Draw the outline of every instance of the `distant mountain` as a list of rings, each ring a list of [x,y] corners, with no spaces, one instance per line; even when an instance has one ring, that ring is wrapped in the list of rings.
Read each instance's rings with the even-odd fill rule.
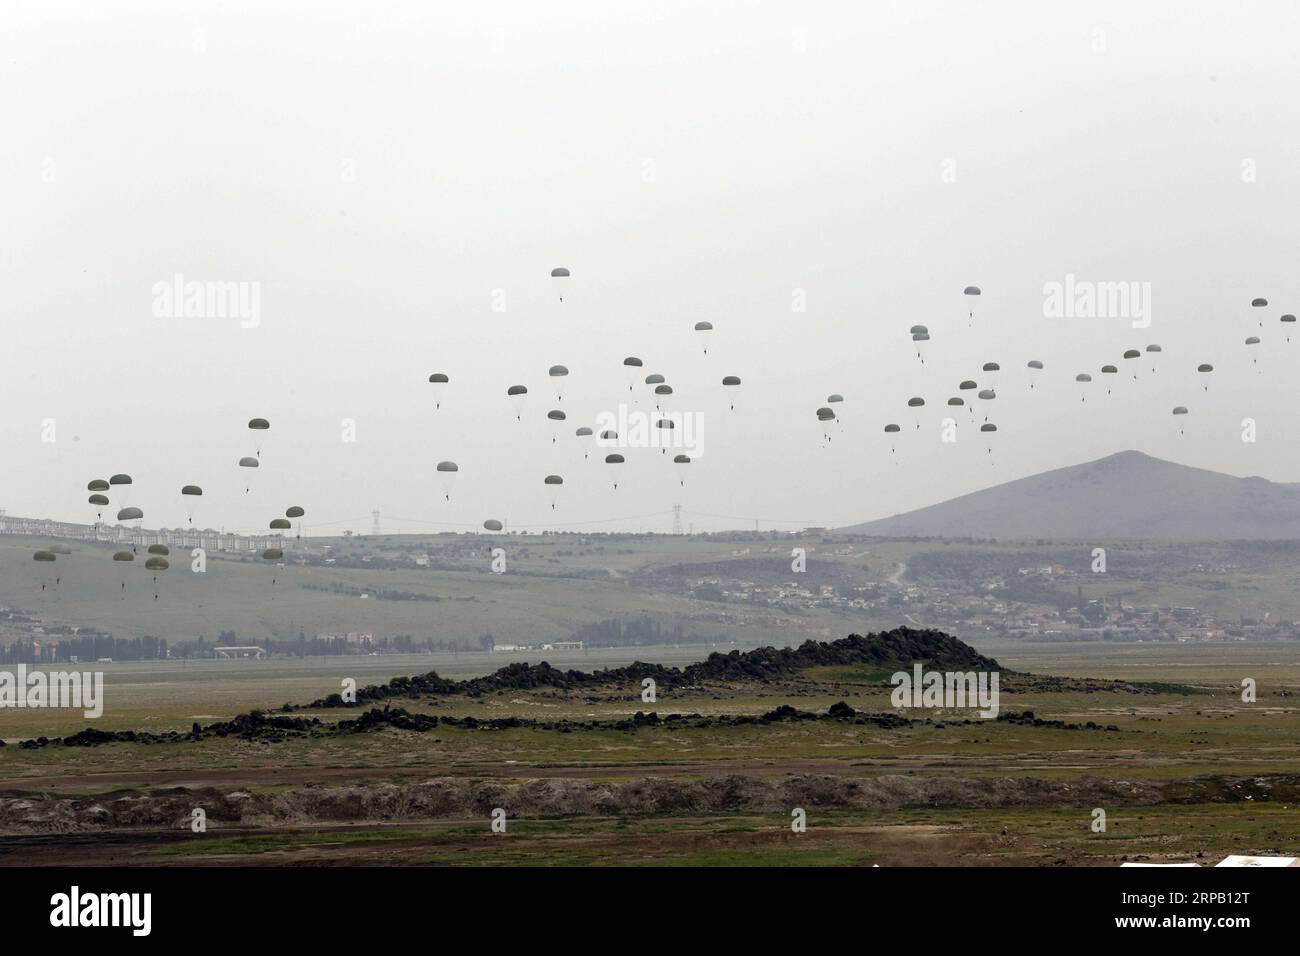
[[[884,536],[969,537],[1027,540],[1042,538],[1102,541],[1117,538],[1191,540],[1300,539],[1300,485],[1275,483],[1258,477],[1240,478],[1157,459],[1136,451],[1126,451],[1091,462],[1034,475],[897,516],[844,528],[838,531]]]

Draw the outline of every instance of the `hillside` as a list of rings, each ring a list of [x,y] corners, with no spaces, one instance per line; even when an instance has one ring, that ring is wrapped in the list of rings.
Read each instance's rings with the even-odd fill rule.
[[[897,516],[839,529],[840,533],[859,533],[892,537],[968,537],[1031,540],[1044,538],[1101,541],[1117,539],[1199,540],[1300,539],[1300,486],[1251,477],[1240,478],[1157,459],[1135,451],[1126,451],[1098,460],[1034,475]]]

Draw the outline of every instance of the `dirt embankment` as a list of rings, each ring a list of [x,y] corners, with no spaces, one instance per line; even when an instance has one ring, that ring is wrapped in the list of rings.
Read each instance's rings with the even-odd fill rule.
[[[1145,805],[1174,802],[1300,799],[1300,775],[1239,778],[1212,777],[1161,784],[1087,776],[1070,779],[883,776],[858,779],[805,773],[776,779],[734,774],[691,780],[651,777],[626,783],[594,779],[533,779],[512,781],[436,778],[415,783],[305,787],[269,792],[225,791],[218,788],[129,790],[91,796],[62,796],[13,792],[0,795],[0,831],[11,834],[88,832],[125,828],[188,828],[195,808],[204,809],[209,826],[267,827],[310,823],[383,822],[485,817],[499,806],[515,817],[570,815],[675,814],[734,812],[787,812],[793,807],[832,809],[895,809],[909,806],[967,808]]]

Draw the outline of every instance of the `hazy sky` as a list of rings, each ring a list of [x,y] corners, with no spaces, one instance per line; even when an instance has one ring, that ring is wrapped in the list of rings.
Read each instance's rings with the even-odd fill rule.
[[[38,1],[0,10],[0,442],[4,465],[0,504],[12,513],[88,521],[86,481],[128,471],[148,527],[182,523],[181,484],[206,488],[196,524],[259,529],[291,503],[306,507],[308,531],[366,530],[376,507],[387,531],[478,525],[489,516],[524,525],[668,531],[674,502],[696,529],[854,523],[1127,448],[1226,472],[1300,482],[1295,423],[1300,340],[1286,344],[1279,315],[1300,310],[1300,138],[1295,125],[1300,37],[1294,5],[1277,3],[654,3],[117,3]],[[617,492],[601,452],[585,461],[572,429],[628,398],[621,359],[630,354],[676,388],[669,409],[702,417],[703,456],[684,468],[654,449],[630,449]],[[1151,327],[1135,330],[1129,317],[1047,317],[1044,285],[1077,281],[1151,283]],[[253,283],[260,296],[260,320],[156,314],[155,287],[179,274],[189,281]],[[988,360],[1003,365],[996,401],[979,406],[1000,427],[992,455],[962,412],[956,445],[940,442],[941,405]],[[1099,367],[1153,341],[1164,346],[1156,375],[1119,376],[1109,397]],[[251,493],[235,463],[253,452],[246,421],[256,415],[272,421]],[[829,445],[814,414],[832,391],[846,396]],[[447,503],[434,465],[450,458],[462,468]],[[426,377],[438,370],[453,379],[436,413]],[[552,400],[547,368],[570,367],[562,403]],[[504,390],[519,382],[531,390],[518,423]],[[917,323],[932,334],[922,367],[907,330]],[[733,413],[719,383],[726,373],[743,377]],[[545,412],[556,406],[570,416],[554,445]],[[707,357],[692,326],[701,319],[716,325]],[[913,394],[928,400],[919,432],[905,404]],[[542,477],[566,478],[554,512]],[[896,454],[881,431],[887,421],[904,426]],[[562,306],[551,268],[570,267]],[[1073,378],[1082,370],[1095,378],[1085,403]],[[1258,441],[1240,440],[1244,417],[1258,421]],[[1030,392],[1027,360],[1047,366]],[[1191,408],[1181,437],[1171,407]],[[1208,393],[1195,368],[1215,364]]]

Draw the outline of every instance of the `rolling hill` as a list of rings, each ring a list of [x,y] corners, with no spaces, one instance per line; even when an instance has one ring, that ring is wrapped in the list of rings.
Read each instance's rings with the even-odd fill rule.
[[[839,529],[840,533],[855,533],[893,537],[970,537],[1028,540],[1049,538],[1094,541],[1117,538],[1159,540],[1221,540],[1300,539],[1300,485],[1276,483],[1257,477],[1240,478],[1157,459],[1136,451],[1126,451],[1090,462],[1030,476],[897,516]]]

